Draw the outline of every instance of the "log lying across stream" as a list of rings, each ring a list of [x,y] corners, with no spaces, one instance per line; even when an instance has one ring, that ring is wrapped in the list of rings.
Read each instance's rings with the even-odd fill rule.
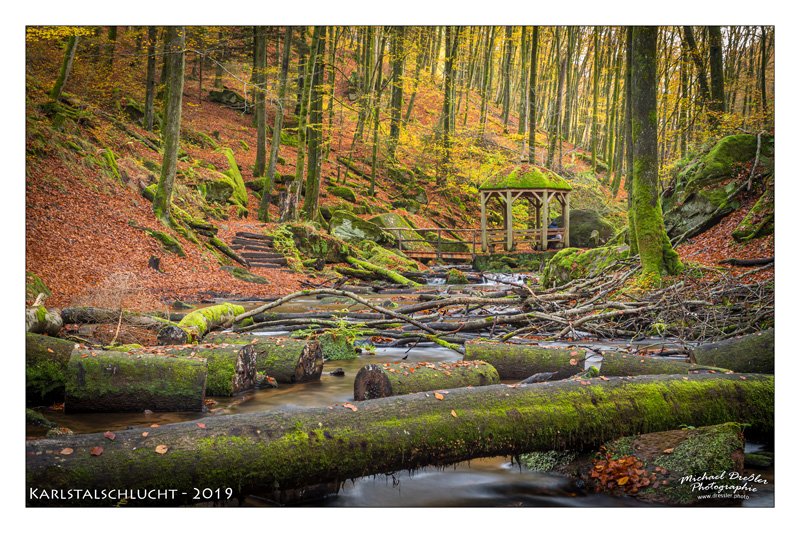
[[[158,343],[162,345],[185,344],[199,341],[206,334],[215,328],[220,327],[228,323],[232,323],[235,316],[244,313],[244,306],[228,303],[224,303],[195,310],[183,317],[178,324],[164,327],[158,332]]]
[[[761,332],[725,340],[719,342],[700,345],[692,350],[692,355],[697,364],[718,365],[739,372],[774,373],[774,329],[770,328]]]
[[[554,371],[553,380],[563,379],[584,371],[588,365],[597,367],[601,376],[621,376],[683,374],[711,370],[724,373],[726,369],[704,366],[664,357],[641,356],[610,352],[604,352],[602,357],[582,348],[572,349],[557,348],[534,345],[503,343],[473,339],[465,344],[465,360],[482,360],[494,366],[502,379],[524,379],[534,374]]]
[[[69,498],[69,489],[175,489],[162,500],[128,498],[128,505],[174,505],[195,496],[194,486],[223,491],[230,487],[238,497],[260,487],[288,489],[431,465],[445,465],[471,459],[539,450],[591,448],[615,437],[679,428],[681,424],[700,426],[733,421],[752,424],[750,431],[771,436],[774,417],[774,380],[772,376],[709,374],[598,379],[587,382],[561,381],[514,387],[504,385],[454,389],[441,401],[424,392],[359,402],[355,411],[350,405],[207,417],[202,427],[194,422],[170,424],[156,428],[119,431],[112,442],[99,433],[26,442],[28,505],[116,505],[113,493],[107,498]],[[90,453],[95,446],[104,448],[100,455]]]
[[[218,334],[205,339],[212,344],[249,345],[254,349],[256,360],[256,370],[273,378],[279,383],[293,383],[319,380],[323,367],[323,353],[319,341],[311,339],[298,339],[286,337],[268,336],[235,335]]]
[[[77,344],[67,340],[30,333],[27,333],[25,350],[26,364],[26,406],[46,405],[64,401],[65,372],[73,350]]]
[[[434,362],[370,364],[362,367],[356,376],[354,384],[354,399],[359,401],[418,392],[472,386],[486,386],[500,383],[500,378],[494,367],[482,361]]]
[[[66,391],[64,408],[66,413],[85,412],[134,412],[148,409],[152,411],[201,411],[204,405],[207,371],[206,359],[194,357],[173,357],[149,354],[131,354],[107,351],[74,350],[68,363],[66,375]]]

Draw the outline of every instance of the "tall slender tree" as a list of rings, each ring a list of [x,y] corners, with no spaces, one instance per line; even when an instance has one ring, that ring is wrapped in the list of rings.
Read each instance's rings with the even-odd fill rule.
[[[156,47],[157,31],[155,26],[148,26],[147,64],[146,77],[146,92],[143,125],[146,130],[152,131],[154,124],[154,104],[156,88],[155,74],[156,66],[156,55],[155,51]]]
[[[390,131],[388,151],[388,159],[394,162],[396,155],[396,150],[399,139],[402,115],[405,53],[404,52],[405,28],[402,26],[397,26],[392,29],[392,48],[391,53],[392,75],[391,112]]]
[[[257,147],[255,165],[253,176],[258,177],[264,176],[266,168],[266,82],[267,56],[267,34],[265,26],[255,26],[254,31],[254,85],[255,113],[257,136]]]
[[[529,152],[528,157],[528,161],[532,164],[536,163],[535,152],[536,114],[536,92],[537,72],[538,50],[538,26],[534,26],[532,30],[531,41],[531,53],[530,55],[528,109],[528,128],[529,134],[528,148]]]
[[[65,46],[65,51],[64,56],[58,77],[53,87],[50,92],[50,96],[54,101],[58,101],[61,95],[64,86],[70,75],[73,63],[79,40],[79,35],[70,35],[67,39]]]
[[[654,283],[660,283],[662,275],[678,273],[682,267],[679,257],[673,249],[665,230],[660,200],[658,177],[658,129],[656,95],[657,80],[656,55],[657,27],[633,27],[633,39],[631,72],[633,153],[634,157],[633,182],[633,206],[637,240],[643,278]]]
[[[184,80],[185,56],[185,28],[181,26],[170,26],[166,28],[167,80],[167,88],[164,126],[162,130],[163,144],[163,156],[160,177],[153,203],[154,214],[165,224],[171,225],[171,201],[177,165],[180,135],[182,99]]]
[[[451,119],[453,103],[452,94],[452,90],[454,82],[456,58],[458,47],[459,27],[445,26],[445,47],[446,53],[444,75],[444,92],[442,118],[442,159],[437,174],[436,181],[437,187],[442,187],[446,185],[446,180],[451,171]]]
[[[325,67],[324,62],[328,31],[327,26],[315,26],[315,33],[318,33],[317,39],[317,49],[314,55],[315,59],[311,81],[312,85],[309,105],[308,144],[308,168],[305,189],[303,212],[304,218],[308,220],[314,220],[318,219],[320,181],[322,156],[323,110],[323,104],[325,91],[324,82]]]
[[[725,94],[722,45],[722,38],[720,26],[708,26],[709,57],[711,85],[711,100],[709,103],[709,109],[714,112],[721,113],[725,112]]]

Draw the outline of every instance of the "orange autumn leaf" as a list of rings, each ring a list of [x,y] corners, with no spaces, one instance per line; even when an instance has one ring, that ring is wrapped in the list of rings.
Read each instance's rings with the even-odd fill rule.
[[[166,454],[169,448],[165,445],[159,445],[155,447],[155,452],[159,454]]]
[[[576,366],[578,363],[577,359],[572,358],[569,360],[569,364],[573,366]]]
[[[434,396],[437,400],[444,400],[444,395],[441,394],[435,391]]]
[[[97,447],[93,447],[90,451],[91,456],[99,456],[103,454],[104,448],[100,446],[95,446]]]
[[[358,411],[358,407],[349,402],[343,404],[343,407],[347,408],[354,412],[357,411]]]
[[[201,429],[206,429],[206,425],[203,423],[196,423],[197,427]]]
[[[455,410],[451,410],[451,413],[450,414],[454,417],[458,417],[458,416]]]
[[[68,448],[63,448],[59,453],[62,455],[70,455],[74,452],[73,448],[72,448],[66,447]]]
[[[114,433],[110,431],[106,431],[104,434],[104,437],[112,441],[114,441],[116,437],[115,433]]]
[[[141,436],[143,437],[147,437],[149,434],[149,432],[142,432]]]
[[[629,480],[629,477],[627,476],[623,476],[617,480],[618,485],[622,486],[626,484]]]
[[[152,428],[156,428],[160,427],[159,424],[151,424],[150,427]]]

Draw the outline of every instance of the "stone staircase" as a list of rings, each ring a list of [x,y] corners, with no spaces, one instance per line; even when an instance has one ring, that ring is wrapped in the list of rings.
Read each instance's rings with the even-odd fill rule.
[[[237,232],[230,247],[249,262],[252,268],[279,268],[287,266],[287,262],[284,256],[276,251],[273,246],[273,240],[270,236],[247,232]]]

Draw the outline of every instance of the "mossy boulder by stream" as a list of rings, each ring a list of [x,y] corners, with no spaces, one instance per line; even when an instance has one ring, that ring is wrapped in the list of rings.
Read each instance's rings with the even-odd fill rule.
[[[303,257],[318,259],[328,263],[341,263],[346,262],[347,256],[351,254],[351,246],[342,239],[326,233],[316,226],[308,223],[294,223],[285,225],[293,237],[295,246]]]
[[[756,136],[747,134],[725,136],[706,153],[698,158],[683,165],[678,165],[674,188],[666,193],[662,199],[665,227],[669,236],[675,238],[687,232],[690,237],[712,226],[723,217],[740,207],[739,200],[730,197],[746,177],[736,180],[737,174],[755,159],[758,140]],[[766,169],[771,169],[774,150],[774,138],[762,137],[759,159]]]
[[[616,261],[627,258],[629,253],[629,248],[626,244],[618,246],[608,246],[585,250],[577,248],[565,248],[552,257],[544,270],[542,282],[545,287],[559,285],[575,279],[595,276]]]
[[[381,229],[379,226],[372,222],[361,219],[355,215],[342,210],[338,210],[331,214],[330,229],[331,234],[348,242],[373,241],[382,244],[386,244],[394,242],[394,238]]]
[[[389,232],[396,236],[399,232],[403,241],[402,245],[403,249],[417,251],[427,251],[431,252],[435,251],[434,247],[429,244],[409,223],[405,218],[395,213],[386,213],[373,217],[369,221],[382,228],[404,228],[401,230]],[[409,240],[416,242],[407,242]]]
[[[399,251],[385,248],[373,242],[366,241],[359,244],[359,250],[363,259],[375,265],[389,270],[402,272],[411,271],[417,271],[419,268],[417,262],[408,258]]]

